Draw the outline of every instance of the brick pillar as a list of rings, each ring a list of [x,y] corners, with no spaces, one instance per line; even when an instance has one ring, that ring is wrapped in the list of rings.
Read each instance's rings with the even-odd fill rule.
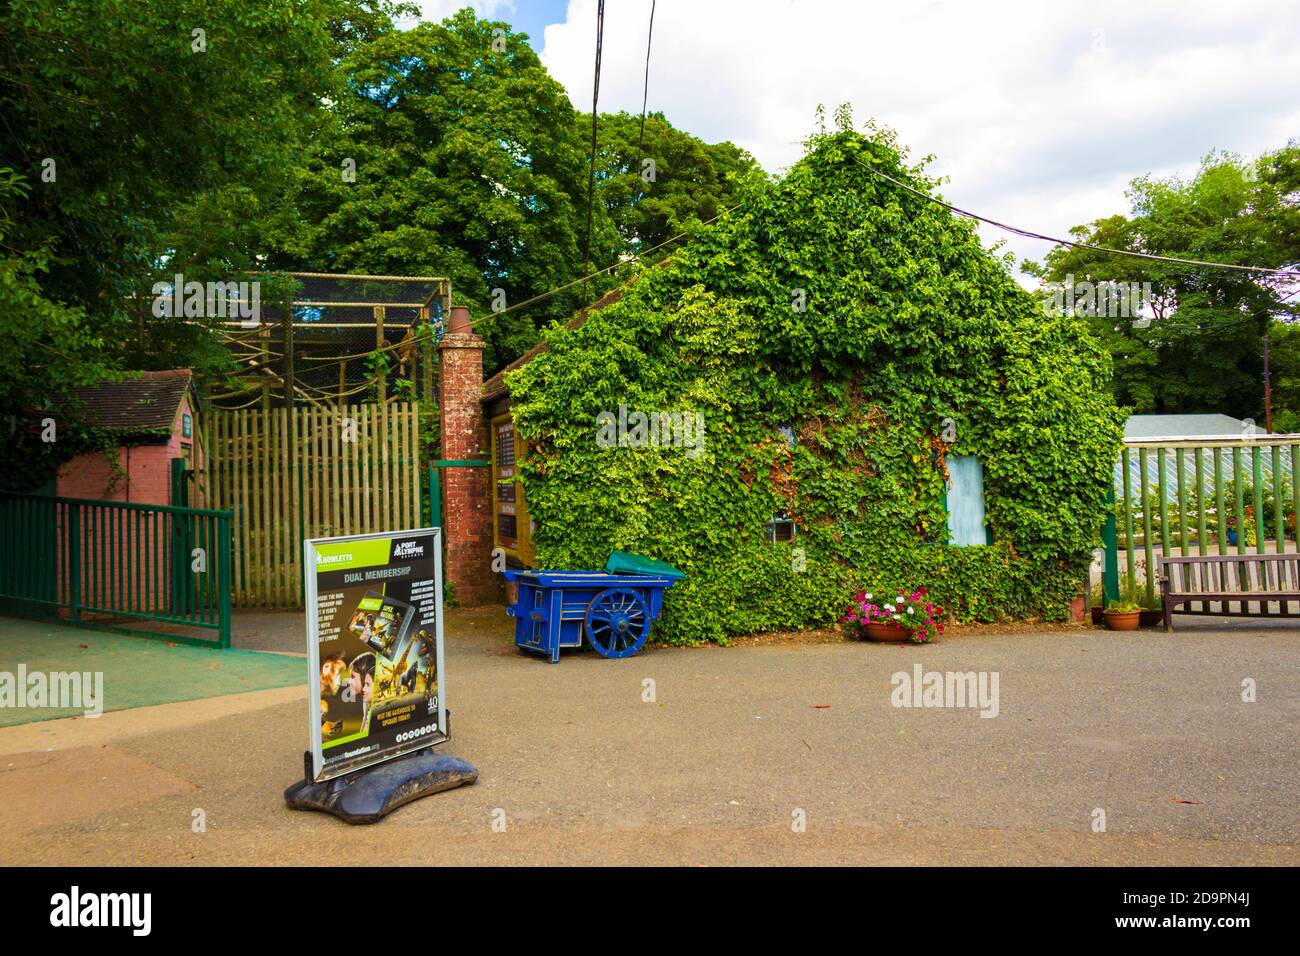
[[[492,526],[488,493],[491,476],[486,468],[451,467],[443,469],[443,523],[446,558],[445,575],[452,584],[456,601],[464,606],[476,606],[499,601],[499,584],[491,570]],[[483,380],[483,340],[470,327],[467,308],[453,307],[450,325],[438,346],[440,371],[442,458],[454,460],[477,459],[488,448],[481,403]]]

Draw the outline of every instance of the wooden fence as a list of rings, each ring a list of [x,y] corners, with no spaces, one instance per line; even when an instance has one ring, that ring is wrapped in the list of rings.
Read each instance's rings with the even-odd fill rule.
[[[1206,554],[1295,553],[1300,547],[1295,516],[1300,509],[1300,436],[1263,434],[1256,437],[1188,440],[1160,439],[1126,441],[1116,468],[1116,519],[1103,529],[1106,569],[1113,569],[1107,595],[1118,588],[1121,571],[1131,592],[1145,588],[1147,605],[1154,608],[1158,592],[1155,572],[1158,556]]]
[[[245,607],[300,607],[302,603],[302,542],[307,539],[420,526],[420,503],[418,411],[414,403],[397,403],[282,409],[215,410],[208,416],[206,473],[201,477],[209,507],[232,511],[232,603]]]

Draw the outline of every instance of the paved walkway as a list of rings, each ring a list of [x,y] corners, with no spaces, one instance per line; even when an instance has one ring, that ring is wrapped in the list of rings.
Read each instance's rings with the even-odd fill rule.
[[[836,643],[651,650],[622,662],[572,652],[558,666],[514,652],[501,608],[449,612],[447,694],[454,715],[452,751],[480,767],[479,783],[404,806],[356,845],[347,826],[331,818],[285,810],[280,793],[300,772],[306,733],[304,689],[288,688],[0,729],[0,863],[336,863],[345,846],[364,846],[384,863],[496,863],[1299,864],[1297,725],[1300,635],[1296,630],[1118,634],[1089,629],[962,636],[925,648]],[[997,672],[999,716],[986,720],[970,709],[907,709],[891,706],[891,674],[924,670]],[[1244,704],[1240,686],[1246,677],[1256,681],[1258,700]],[[1105,811],[1106,832],[1092,832],[1097,810]],[[201,809],[207,832],[191,827]]]
[[[0,706],[0,727],[72,716],[100,709],[111,711],[302,684],[304,670],[300,661],[280,654],[210,648],[28,620],[0,617],[0,671],[17,675],[20,664],[30,673],[82,674],[88,695],[83,693],[78,679],[77,706],[60,708]],[[102,696],[92,704],[96,687],[102,689]]]

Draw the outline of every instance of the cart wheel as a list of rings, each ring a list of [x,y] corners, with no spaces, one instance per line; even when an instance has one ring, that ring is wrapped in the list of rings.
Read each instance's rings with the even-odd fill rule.
[[[609,658],[624,658],[635,654],[645,642],[650,632],[649,612],[644,602],[636,591],[624,588],[611,588],[600,592],[591,600],[585,618],[584,625],[589,642],[603,656]]]

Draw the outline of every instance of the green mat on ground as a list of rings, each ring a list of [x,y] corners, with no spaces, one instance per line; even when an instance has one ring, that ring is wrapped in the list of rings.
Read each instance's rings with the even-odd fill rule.
[[[307,681],[307,666],[303,659],[254,651],[208,648],[184,645],[169,646],[166,641],[10,618],[0,618],[0,727],[83,714],[87,708],[19,707],[2,695],[16,683],[21,664],[28,673],[102,673],[103,711],[111,711],[303,684]]]

